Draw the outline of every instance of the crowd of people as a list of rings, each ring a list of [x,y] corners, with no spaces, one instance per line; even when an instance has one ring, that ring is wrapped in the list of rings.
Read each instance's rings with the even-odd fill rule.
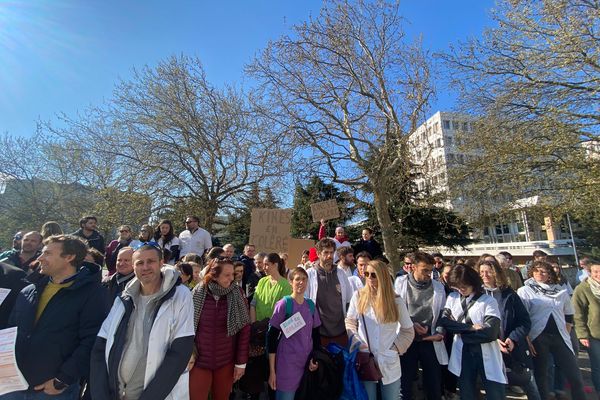
[[[287,253],[259,253],[254,245],[247,244],[238,258],[232,244],[214,248],[209,232],[199,227],[199,218],[188,215],[185,230],[176,236],[171,222],[163,219],[155,228],[144,224],[135,238],[129,225],[120,226],[117,238],[106,244],[93,215],[80,219],[80,230],[66,235],[56,222],[48,222],[38,231],[14,234],[13,249],[0,254],[0,286],[9,292],[0,304],[0,329],[17,327],[15,350],[17,364],[29,388],[0,395],[0,400],[45,399],[74,399],[115,400],[160,399],[227,400],[232,398],[289,400],[296,398],[331,399],[332,370],[342,386],[351,375],[369,400],[414,399],[421,385],[426,399],[478,399],[481,388],[489,400],[505,398],[507,389],[525,393],[529,399],[561,398],[568,390],[574,400],[586,399],[577,356],[580,347],[588,350],[595,392],[600,393],[600,263],[583,258],[574,290],[559,265],[548,260],[543,250],[534,251],[532,262],[521,270],[513,266],[511,253],[485,254],[477,260],[446,260],[440,253],[408,252],[397,274],[368,228],[353,245],[341,226],[330,239],[322,222],[315,248],[305,249],[300,265],[290,265]],[[334,343],[361,360],[351,374],[338,369],[327,351]],[[322,385],[307,385],[310,380],[323,379]]]

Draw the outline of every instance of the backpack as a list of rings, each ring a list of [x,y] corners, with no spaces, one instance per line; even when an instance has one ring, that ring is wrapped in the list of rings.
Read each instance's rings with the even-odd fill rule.
[[[287,295],[283,297],[283,298],[285,302],[285,320],[289,319],[292,315],[293,307],[293,300],[291,296]],[[305,298],[305,300],[308,304],[310,309],[311,315],[314,315],[315,309],[315,305],[313,301],[311,299]]]

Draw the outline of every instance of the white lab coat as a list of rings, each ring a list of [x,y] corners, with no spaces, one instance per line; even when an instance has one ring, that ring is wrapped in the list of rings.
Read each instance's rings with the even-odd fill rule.
[[[444,286],[439,282],[433,279],[432,282],[434,292],[432,304],[432,311],[433,317],[432,326],[435,327],[440,314],[443,311],[446,300],[446,296]],[[447,365],[449,360],[444,341],[437,342],[433,342],[433,344],[437,359],[440,365]],[[406,300],[407,298],[408,275],[404,275],[396,278],[394,286],[395,292],[402,298]],[[408,304],[406,304],[407,308],[408,310]]]
[[[504,370],[504,365],[498,341],[494,341],[487,343],[481,343],[483,362],[486,379],[503,384],[507,384],[507,379]],[[483,324],[485,316],[492,316],[501,319],[498,305],[495,299],[487,294],[482,294],[469,310],[468,314],[473,324]],[[463,342],[460,334],[456,334],[454,338],[448,369],[456,376],[460,376],[462,367],[462,358]],[[451,311],[453,317],[457,320],[462,316],[463,312],[459,293],[455,292],[449,295],[446,301],[446,308]]]

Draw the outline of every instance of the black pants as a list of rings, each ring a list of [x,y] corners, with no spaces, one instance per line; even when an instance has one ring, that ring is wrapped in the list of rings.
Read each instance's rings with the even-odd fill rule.
[[[401,377],[401,386],[402,398],[405,400],[410,400],[414,398],[412,391],[414,380],[417,374],[419,361],[422,367],[424,379],[424,388],[427,400],[440,400],[442,395],[441,391],[442,385],[442,371],[434,349],[433,342],[425,341],[414,341],[408,349],[405,354],[400,357],[402,374]]]
[[[541,399],[547,399],[549,391],[548,384],[548,364],[549,354],[551,353],[557,366],[571,384],[571,398],[574,400],[585,400],[586,396],[583,390],[583,383],[576,357],[567,346],[560,334],[541,333],[533,342],[537,355],[533,358],[534,364],[534,373]]]

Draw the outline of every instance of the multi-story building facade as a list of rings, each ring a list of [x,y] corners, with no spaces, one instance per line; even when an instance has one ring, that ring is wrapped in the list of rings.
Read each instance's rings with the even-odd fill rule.
[[[510,219],[500,218],[485,226],[476,226],[468,214],[466,206],[468,199],[462,197],[461,182],[457,182],[452,173],[453,168],[466,162],[473,154],[466,154],[458,149],[463,140],[478,140],[473,121],[469,116],[448,112],[437,112],[411,134],[408,139],[408,147],[417,177],[415,182],[420,192],[430,195],[440,195],[439,205],[454,211],[471,223],[472,236],[480,242],[463,250],[437,249],[449,255],[476,256],[486,253],[495,254],[503,249],[510,252],[515,256],[530,256],[534,249],[542,249],[549,254],[557,256],[573,256],[572,240],[566,220],[556,220],[549,216],[541,216],[528,213],[528,209],[537,205],[539,199],[535,197],[513,201],[507,200],[501,204],[492,205],[491,209],[504,209],[511,207],[514,211]]]

